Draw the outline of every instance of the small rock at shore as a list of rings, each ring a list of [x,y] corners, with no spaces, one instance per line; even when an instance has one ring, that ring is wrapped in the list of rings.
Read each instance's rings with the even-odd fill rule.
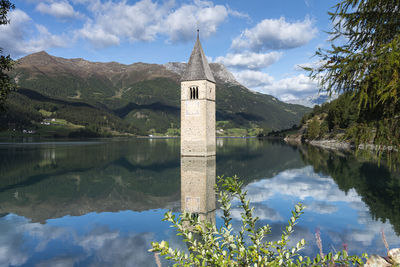
[[[373,255],[369,256],[367,261],[365,265],[363,266],[368,267],[383,267],[390,266],[392,265],[385,260],[385,259],[378,255]]]
[[[400,264],[400,248],[394,248],[396,249],[391,249],[388,253],[388,257],[392,260],[394,264]]]

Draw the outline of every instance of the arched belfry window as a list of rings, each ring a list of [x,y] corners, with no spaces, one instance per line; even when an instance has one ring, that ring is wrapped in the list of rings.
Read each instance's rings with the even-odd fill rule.
[[[190,99],[198,99],[199,97],[198,86],[193,86],[189,88],[190,90]]]

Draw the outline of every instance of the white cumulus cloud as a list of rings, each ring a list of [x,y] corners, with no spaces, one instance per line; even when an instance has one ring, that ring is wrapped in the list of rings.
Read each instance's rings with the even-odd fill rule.
[[[217,27],[228,17],[228,10],[225,6],[219,5],[214,5],[210,2],[200,1],[196,1],[192,4],[184,5],[174,11],[167,16],[165,20],[163,29],[160,29],[161,32],[167,34],[172,42],[193,40],[194,30],[198,27],[202,36],[207,37],[213,34],[217,31]]]
[[[266,73],[260,71],[248,70],[243,70],[245,71],[234,72],[233,74],[238,81],[242,84],[252,89],[268,86],[272,85],[274,78]]]
[[[270,66],[276,62],[283,56],[283,52],[278,50],[294,48],[299,47],[306,44],[317,35],[317,29],[314,25],[312,20],[307,17],[302,21],[293,22],[289,22],[283,17],[276,19],[264,19],[252,28],[244,30],[240,35],[233,39],[231,46],[234,52],[216,58],[215,62],[222,63],[230,68],[239,82],[253,90],[269,94],[279,98],[285,101],[303,98],[314,94],[318,91],[316,83],[312,81],[303,74],[285,78],[279,80],[260,70]]]
[[[240,83],[249,88],[253,90],[275,96],[276,97],[283,101],[288,101],[305,98],[309,96],[314,95],[318,90],[318,82],[309,78],[309,77],[303,74],[300,74],[277,80],[273,77],[266,73],[261,71],[253,70],[245,70],[243,71],[238,71],[233,73],[235,77]]]
[[[127,4],[126,1],[118,2],[108,2],[104,3],[94,2],[89,4],[89,8],[93,13],[95,18],[87,21],[82,29],[78,30],[77,35],[89,40],[95,47],[106,47],[112,45],[120,44],[121,39],[127,39],[132,42],[137,41],[153,41],[156,37],[159,27],[159,23],[163,18],[165,9],[150,0],[143,0],[131,5]]]
[[[55,17],[63,19],[64,18],[72,18],[80,16],[80,14],[74,10],[73,6],[67,1],[58,1],[60,2],[55,2],[47,3],[41,2],[36,6],[36,10],[42,13],[51,15]]]
[[[305,18],[305,20],[292,23],[286,21],[286,20],[283,16],[279,19],[265,19],[252,28],[244,30],[241,34],[232,41],[232,48],[236,50],[246,49],[258,52],[267,50],[288,49],[301,46],[307,43],[317,35],[317,28],[314,27],[313,23],[309,18]]]
[[[125,0],[120,1],[102,0],[30,0],[37,5],[35,10],[43,14],[48,14],[59,19],[69,19],[84,18],[85,20],[79,28],[68,29],[61,35],[53,35],[43,26],[37,24],[23,10],[15,10],[9,13],[9,17],[13,22],[9,25],[0,25],[0,39],[2,47],[13,52],[14,57],[50,48],[71,44],[79,39],[90,42],[94,48],[103,48],[127,42],[152,42],[161,36],[168,42],[174,43],[192,41],[196,33],[196,28],[199,28],[201,37],[206,38],[216,33],[220,25],[230,17],[249,18],[246,14],[230,9],[228,5],[218,5],[210,1],[194,0],[183,3],[172,0],[161,1],[151,0],[141,0],[133,2]],[[77,5],[85,9],[85,13],[78,12]]]
[[[152,42],[160,35],[166,36],[168,41],[175,43],[178,42],[185,42],[191,40],[195,37],[195,29],[199,27],[201,36],[206,37],[216,33],[218,26],[227,19],[229,15],[238,16],[238,14],[222,5],[214,5],[212,2],[197,0],[190,3],[177,6],[174,1],[158,2],[151,0],[142,0],[132,4],[126,1],[114,2],[86,1],[87,8],[90,12],[89,18],[81,29],[76,32],[77,36],[88,40],[96,47],[105,47],[118,44],[125,40],[132,42],[141,41]]]
[[[246,13],[231,9],[228,5],[227,8],[229,15],[231,15],[235,17],[242,18],[244,18],[250,21],[251,21],[251,20],[250,16]]]
[[[237,68],[258,69],[267,67],[279,60],[282,55],[282,52],[273,51],[269,53],[256,53],[252,52],[238,53],[228,53],[225,57],[221,56],[216,58],[215,62],[224,64],[225,66]]]
[[[17,9],[10,12],[9,14],[10,24],[0,26],[0,42],[5,54],[10,54],[15,57],[48,49],[54,47],[59,47],[66,46],[66,42],[63,36],[51,34],[45,26],[34,23],[30,17],[24,12],[21,10]]]
[[[316,81],[311,79],[307,76],[303,74],[298,75],[278,80],[269,85],[267,85],[260,89],[266,93],[278,96],[281,100],[285,101],[289,100],[294,99],[304,98],[308,96],[313,95],[318,91],[318,85]]]

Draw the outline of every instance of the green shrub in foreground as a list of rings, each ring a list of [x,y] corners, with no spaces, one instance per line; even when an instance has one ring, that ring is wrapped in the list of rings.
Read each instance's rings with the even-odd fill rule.
[[[223,214],[222,218],[225,223],[219,228],[207,221],[203,221],[197,216],[193,216],[185,211],[177,218],[170,212],[166,213],[163,220],[171,222],[186,243],[188,251],[179,250],[170,248],[168,242],[152,242],[152,247],[150,251],[159,253],[176,264],[173,266],[332,266],[363,265],[362,259],[357,256],[349,256],[345,250],[334,254],[330,253],[326,255],[319,254],[313,259],[301,256],[298,252],[306,246],[304,238],[293,247],[289,247],[288,243],[299,218],[303,212],[304,206],[300,203],[296,205],[286,227],[278,241],[267,241],[265,237],[272,232],[269,224],[258,228],[255,225],[259,218],[253,216],[254,209],[246,198],[247,192],[242,190],[242,184],[236,176],[224,178],[218,177],[219,188],[216,189]],[[235,234],[231,221],[231,202],[234,198],[239,199],[242,211],[242,225],[239,232]],[[367,257],[366,253],[363,257]]]

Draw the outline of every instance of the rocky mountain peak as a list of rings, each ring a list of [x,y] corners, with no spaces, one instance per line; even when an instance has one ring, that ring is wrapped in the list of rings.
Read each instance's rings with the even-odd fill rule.
[[[168,70],[176,73],[180,76],[182,76],[186,68],[187,63],[177,62],[169,62],[165,64],[164,63],[164,67]]]
[[[219,63],[209,63],[210,67],[215,79],[217,83],[229,84],[234,85],[241,85],[235,78],[232,73],[228,71],[226,67],[223,64]],[[188,63],[176,62],[169,62],[163,65],[168,70],[176,73],[181,76],[182,76],[186,68],[187,64]]]
[[[40,65],[38,66],[46,65],[50,63],[54,62],[54,58],[46,52],[44,51],[39,51],[41,52],[34,53],[24,57],[18,60],[20,64],[31,64]]]
[[[235,78],[233,75],[223,64],[219,63],[211,63],[210,66],[213,73],[215,77],[219,83],[226,83],[234,85],[238,85],[242,86]]]

